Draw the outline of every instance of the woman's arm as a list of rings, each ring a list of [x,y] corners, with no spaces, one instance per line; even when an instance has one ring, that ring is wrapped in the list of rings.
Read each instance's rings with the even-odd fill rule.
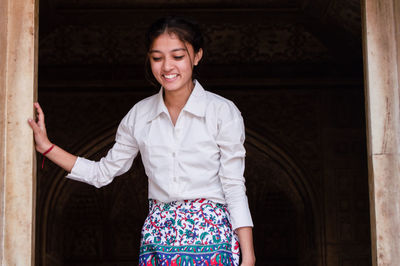
[[[241,266],[254,266],[255,264],[255,256],[253,242],[252,227],[241,227],[236,229],[236,232],[239,238],[240,247],[242,256],[242,261]]]
[[[219,175],[231,218],[232,227],[238,235],[242,256],[242,266],[254,266],[255,260],[252,231],[253,224],[248,204],[246,193],[244,174],[245,152],[244,144],[245,134],[243,120],[238,110],[235,116],[224,123],[220,126],[216,141],[220,149],[220,164]]]
[[[35,144],[36,150],[42,154],[49,150],[53,145],[48,138],[46,130],[45,123],[44,114],[38,102],[34,103],[37,114],[37,122],[33,119],[29,119],[28,122],[32,129],[34,134]],[[69,153],[59,147],[54,145],[50,152],[48,152],[45,156],[58,165],[70,173],[78,157]]]
[[[28,121],[33,130],[36,144],[37,151],[45,155],[56,164],[68,171],[69,173],[66,177],[71,179],[89,184],[99,188],[108,184],[112,181],[115,176],[121,175],[129,170],[135,157],[139,153],[139,148],[131,132],[135,114],[134,108],[126,115],[119,125],[116,136],[116,142],[108,152],[106,156],[97,161],[88,160],[82,157],[78,157],[69,153],[58,147],[53,145],[48,139],[44,120],[44,114],[38,103],[34,103],[37,113],[37,121],[30,119]]]

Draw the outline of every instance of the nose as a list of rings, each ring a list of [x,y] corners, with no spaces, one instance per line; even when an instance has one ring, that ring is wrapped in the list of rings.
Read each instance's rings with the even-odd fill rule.
[[[163,71],[167,72],[171,70],[172,70],[173,66],[173,63],[171,59],[166,58],[163,62],[162,69],[163,67]]]

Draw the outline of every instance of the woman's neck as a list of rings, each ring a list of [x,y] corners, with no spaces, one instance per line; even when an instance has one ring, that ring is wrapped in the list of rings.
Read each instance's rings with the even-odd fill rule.
[[[193,82],[192,81],[188,87],[173,91],[165,91],[164,89],[164,102],[167,108],[170,109],[178,110],[180,111],[185,105],[190,96],[194,86]]]

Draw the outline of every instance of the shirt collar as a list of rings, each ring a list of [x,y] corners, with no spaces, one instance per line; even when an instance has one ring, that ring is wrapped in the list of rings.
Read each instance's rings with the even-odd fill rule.
[[[199,117],[204,117],[206,108],[205,94],[205,90],[197,80],[193,80],[195,85],[193,90],[191,94],[182,111],[185,111]],[[150,121],[154,119],[164,112],[164,113],[168,114],[168,111],[165,105],[163,98],[163,90],[162,86],[160,90],[156,96],[155,101],[155,107],[149,112],[148,121]]]
[[[206,102],[205,98],[206,94],[204,89],[201,85],[197,80],[194,80],[194,84],[195,84],[194,88],[189,98],[182,111],[185,111],[199,117],[204,117],[205,115],[206,106]]]
[[[163,88],[161,88],[158,93],[155,97],[154,101],[149,112],[148,119],[148,121],[150,121],[154,119],[164,112],[164,113],[168,114],[168,112],[163,100]]]

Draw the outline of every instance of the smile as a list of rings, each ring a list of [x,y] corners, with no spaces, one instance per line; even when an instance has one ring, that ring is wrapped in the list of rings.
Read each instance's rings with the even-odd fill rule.
[[[171,74],[169,75],[164,75],[164,77],[168,79],[172,79],[178,76],[177,74]]]

